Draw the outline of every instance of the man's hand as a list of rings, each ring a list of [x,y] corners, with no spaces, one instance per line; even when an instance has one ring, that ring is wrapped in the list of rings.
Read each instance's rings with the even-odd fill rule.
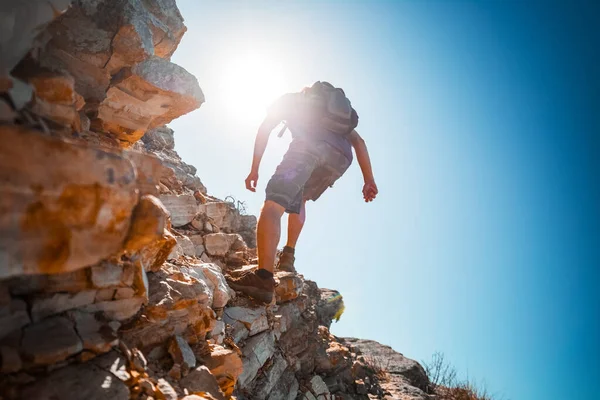
[[[377,186],[374,181],[369,181],[371,182],[365,182],[364,186],[363,187],[363,195],[365,202],[370,202],[375,199],[377,194],[378,194],[378,190]]]
[[[251,171],[245,181],[246,188],[251,191],[254,192],[256,191],[256,187],[258,179],[258,171]]]

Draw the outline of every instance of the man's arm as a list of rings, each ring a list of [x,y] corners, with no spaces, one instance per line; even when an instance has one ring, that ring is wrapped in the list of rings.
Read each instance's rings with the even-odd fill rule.
[[[271,131],[281,122],[281,119],[271,116],[267,116],[263,121],[259,127],[255,141],[254,151],[251,171],[245,181],[246,187],[249,191],[255,192],[258,179],[258,173],[260,164],[266,148]]]
[[[374,179],[370,158],[365,141],[358,133],[356,130],[353,130],[349,136],[349,139],[355,151],[357,160],[361,169],[364,178],[363,195],[365,202],[373,201],[378,193],[378,189]]]

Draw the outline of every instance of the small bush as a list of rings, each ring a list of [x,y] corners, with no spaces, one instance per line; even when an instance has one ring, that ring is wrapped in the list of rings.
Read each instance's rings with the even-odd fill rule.
[[[439,352],[434,353],[430,362],[421,362],[430,381],[429,394],[433,394],[437,396],[439,400],[500,400],[490,394],[485,388],[475,384],[467,378],[466,380],[461,380],[457,378],[457,373],[455,367],[445,360],[445,356]]]

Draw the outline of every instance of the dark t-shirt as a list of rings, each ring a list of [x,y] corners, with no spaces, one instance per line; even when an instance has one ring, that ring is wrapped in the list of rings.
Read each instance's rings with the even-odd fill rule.
[[[353,158],[351,144],[347,136],[343,136],[323,128],[309,127],[302,119],[297,116],[298,104],[299,100],[302,95],[301,93],[289,93],[282,96],[278,99],[269,107],[268,112],[269,116],[287,121],[285,122],[291,132],[293,138],[303,138],[318,141],[325,141],[345,155],[351,162]]]

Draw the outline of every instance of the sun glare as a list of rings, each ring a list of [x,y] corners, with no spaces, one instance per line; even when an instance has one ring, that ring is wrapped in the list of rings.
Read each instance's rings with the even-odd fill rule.
[[[230,117],[253,122],[263,118],[268,107],[275,99],[286,91],[286,84],[282,64],[258,54],[246,54],[237,58],[232,59],[225,65],[221,75],[222,79],[219,96],[222,100],[226,110],[230,113]]]

